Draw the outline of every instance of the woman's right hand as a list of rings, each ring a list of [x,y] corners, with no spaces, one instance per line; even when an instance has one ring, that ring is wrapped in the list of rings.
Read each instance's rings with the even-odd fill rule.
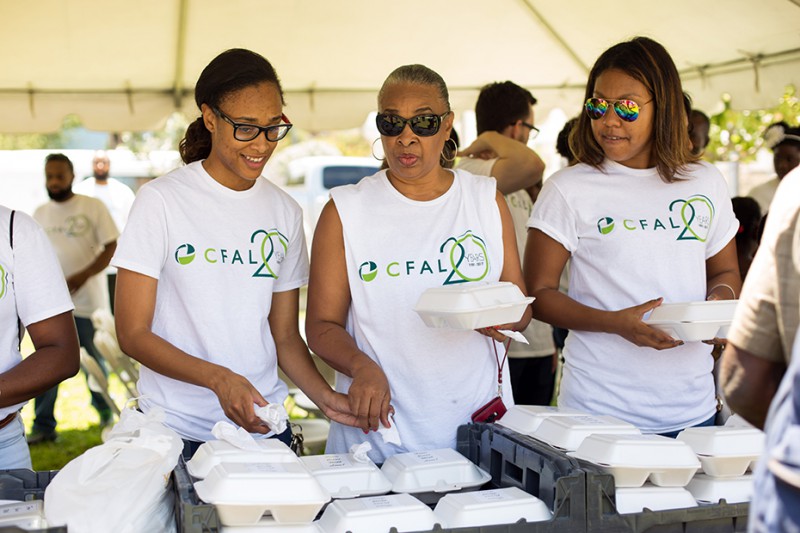
[[[660,350],[673,348],[683,344],[683,340],[676,340],[664,332],[648,325],[643,322],[643,316],[660,305],[664,298],[657,298],[641,304],[614,312],[612,311],[614,327],[612,331],[634,344],[641,347],[648,347]]]
[[[352,372],[352,381],[347,394],[350,404],[351,411],[357,416],[357,424],[366,434],[371,430],[378,430],[380,422],[387,427],[391,426],[388,419],[390,408],[391,394],[387,378],[383,371],[374,361],[368,360]]]
[[[227,417],[235,423],[249,432],[265,434],[271,430],[266,423],[255,414],[254,404],[264,407],[268,403],[248,379],[228,369],[222,369],[213,384],[212,389],[215,394]]]

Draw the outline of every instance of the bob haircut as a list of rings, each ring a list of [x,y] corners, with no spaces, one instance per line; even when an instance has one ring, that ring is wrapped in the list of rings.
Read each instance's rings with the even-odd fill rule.
[[[645,37],[636,37],[628,41],[616,44],[604,52],[596,61],[590,72],[586,88],[584,101],[592,97],[597,79],[606,70],[617,69],[643,84],[651,94],[654,111],[652,154],[659,176],[666,182],[678,181],[680,176],[686,174],[688,164],[699,161],[700,156],[691,153],[688,131],[688,117],[685,109],[684,96],[679,75],[672,58],[660,43]],[[569,144],[577,160],[599,169],[606,157],[594,137],[591,126],[591,120],[586,113],[582,112],[570,137]]]

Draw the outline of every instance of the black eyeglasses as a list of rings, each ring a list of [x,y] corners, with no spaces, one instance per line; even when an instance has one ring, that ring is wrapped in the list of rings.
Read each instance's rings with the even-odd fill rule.
[[[424,114],[415,116],[409,119],[404,118],[394,114],[381,113],[376,116],[376,122],[377,128],[382,135],[393,137],[401,134],[407,123],[410,127],[411,131],[415,134],[422,137],[433,136],[439,131],[442,120],[450,114],[450,110],[441,115],[431,114]]]
[[[255,140],[263,131],[268,141],[276,142],[284,138],[293,125],[288,122],[288,118],[282,114],[281,118],[286,123],[264,127],[252,124],[235,122],[218,108],[211,108],[214,112],[233,127],[233,135],[236,140],[243,142]]]
[[[529,140],[531,140],[535,139],[537,135],[538,135],[540,130],[531,124],[528,123],[524,121],[521,121],[521,125],[525,126],[525,127],[529,128],[530,132],[529,133]]]

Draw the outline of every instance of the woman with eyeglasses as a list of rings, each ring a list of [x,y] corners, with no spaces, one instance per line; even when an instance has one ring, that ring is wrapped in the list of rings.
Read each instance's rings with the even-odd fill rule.
[[[328,453],[347,452],[352,445],[366,441],[371,444],[370,458],[379,463],[399,452],[455,447],[457,426],[469,422],[471,413],[498,396],[498,367],[502,361],[504,336],[490,327],[482,332],[428,328],[413,309],[425,289],[469,282],[509,281],[523,287],[513,227],[507,207],[493,179],[443,167],[455,154],[455,148],[447,140],[454,123],[447,88],[440,75],[422,65],[405,65],[390,73],[379,92],[376,122],[388,167],[354,185],[335,188],[319,219],[312,248],[306,331],[311,349],[337,370],[337,390],[348,393],[352,412],[358,416],[359,429],[332,423],[327,444]],[[512,405],[507,366],[503,366],[502,400]],[[400,441],[387,442],[375,430],[393,425]],[[503,328],[524,329],[531,313],[526,309],[524,318]]]
[[[213,59],[202,72],[195,87],[195,99],[202,115],[189,126],[179,149],[186,165],[141,187],[112,262],[118,269],[116,323],[122,351],[141,362],[139,408],[146,412],[156,406],[166,410],[166,424],[178,432],[185,441],[184,456],[191,456],[200,443],[212,439],[212,426],[226,419],[258,436],[274,436],[254,408],[272,403],[283,405],[288,387],[278,378],[278,366],[332,419],[352,423],[347,398],[333,391],[316,369],[298,329],[298,289],[308,281],[308,261],[300,207],[288,195],[260,175],[277,144],[292,127],[283,113],[283,96],[279,78],[270,63],[255,52],[232,48]],[[276,437],[289,444],[291,428]]]
[[[570,330],[564,350],[565,363],[558,404],[591,413],[614,415],[647,432],[673,436],[686,427],[713,424],[717,404],[712,373],[712,347],[702,342],[683,342],[643,321],[661,304],[737,298],[741,286],[734,238],[738,228],[724,178],[714,167],[691,153],[680,78],[670,55],[658,42],[639,36],[611,47],[595,62],[588,79],[584,109],[569,139],[577,164],[560,171],[547,180],[530,217],[524,269],[528,289],[536,299],[532,305],[535,317]],[[567,260],[571,259],[569,295],[558,292],[559,277]]]

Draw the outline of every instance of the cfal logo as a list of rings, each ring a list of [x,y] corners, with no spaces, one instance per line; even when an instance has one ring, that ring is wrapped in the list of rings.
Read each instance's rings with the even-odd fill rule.
[[[360,265],[359,270],[359,277],[365,282],[371,282],[376,278],[377,274],[377,263],[370,261],[365,261]]]
[[[605,217],[598,220],[597,224],[598,230],[602,235],[608,235],[614,230],[615,224],[613,219],[609,217]]]
[[[195,247],[191,244],[187,243],[181,245],[177,247],[175,254],[175,258],[178,263],[182,265],[188,265],[195,259],[196,255]]]

